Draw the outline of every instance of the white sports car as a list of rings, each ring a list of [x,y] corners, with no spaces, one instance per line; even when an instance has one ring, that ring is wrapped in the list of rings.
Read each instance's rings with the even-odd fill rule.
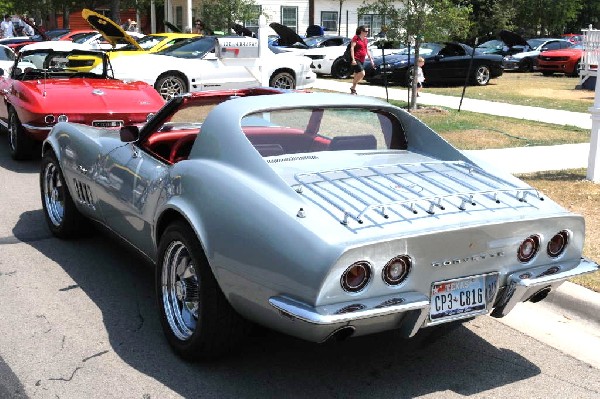
[[[312,87],[316,79],[316,75],[310,68],[311,60],[303,56],[283,54],[276,55],[267,50],[268,55],[258,58],[258,39],[246,37],[219,37],[206,36],[186,40],[173,45],[165,50],[150,54],[133,55],[126,57],[119,57],[111,61],[115,78],[125,80],[140,80],[152,85],[166,99],[184,93],[220,89],[238,89],[262,86],[268,86],[287,89],[302,89]]]
[[[341,46],[336,46],[320,48],[313,48],[306,51],[304,55],[312,59],[311,69],[318,75],[330,75],[335,78],[342,79],[348,78],[352,73],[349,62],[344,61],[343,56],[347,46],[346,44]],[[373,57],[382,56],[382,51],[375,44],[369,46],[369,50]],[[393,48],[384,50],[385,56],[398,53],[406,52],[406,48]]]

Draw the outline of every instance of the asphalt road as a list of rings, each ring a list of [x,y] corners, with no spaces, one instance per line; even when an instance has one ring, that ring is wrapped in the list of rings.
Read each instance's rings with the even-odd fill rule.
[[[0,398],[278,398],[394,398],[417,397],[433,398],[484,397],[543,398],[598,398],[600,394],[600,369],[571,356],[566,349],[559,350],[490,317],[480,317],[453,330],[433,341],[403,340],[392,332],[321,345],[304,342],[272,332],[262,332],[251,337],[235,356],[211,363],[190,364],[179,359],[170,350],[161,332],[154,296],[152,268],[141,257],[105,235],[93,231],[77,240],[63,241],[53,238],[47,229],[42,213],[38,185],[39,161],[16,163],[9,158],[5,134],[1,134],[0,142]]]

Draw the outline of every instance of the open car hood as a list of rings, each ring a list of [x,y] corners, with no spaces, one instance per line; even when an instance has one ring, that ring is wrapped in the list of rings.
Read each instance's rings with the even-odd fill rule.
[[[180,29],[176,26],[168,21],[165,20],[164,23],[165,26],[170,30],[175,33],[182,33],[181,29]]]
[[[301,37],[295,32],[289,28],[281,24],[273,22],[268,25],[279,35],[278,45],[283,46],[291,46],[297,43],[301,43],[308,47]]]
[[[525,46],[529,46],[525,39],[521,36],[513,32],[505,30],[501,30],[499,33],[500,40],[501,39],[508,47],[512,47],[518,45]]]
[[[114,48],[121,39],[125,39],[129,43],[130,43],[139,50],[143,50],[143,48],[138,44],[136,40],[126,33],[120,26],[110,19],[89,9],[82,9],[82,16],[92,27],[102,34],[102,35]]]

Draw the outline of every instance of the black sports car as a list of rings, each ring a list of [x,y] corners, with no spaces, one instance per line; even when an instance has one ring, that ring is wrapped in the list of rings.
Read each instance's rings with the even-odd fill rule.
[[[476,50],[473,56],[473,48],[465,44],[453,42],[451,43],[423,43],[420,47],[420,55],[426,60],[423,69],[426,84],[464,83],[467,78],[470,83],[482,86],[488,84],[489,80],[502,75],[502,56],[493,54],[484,54]],[[374,83],[383,83],[386,76],[388,82],[408,85],[411,80],[414,57],[414,52],[403,51],[405,52],[374,58],[374,65],[368,62],[365,66],[365,80]]]

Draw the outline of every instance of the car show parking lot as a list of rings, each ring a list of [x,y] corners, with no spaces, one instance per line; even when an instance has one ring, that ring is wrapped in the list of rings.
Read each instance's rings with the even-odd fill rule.
[[[189,364],[174,355],[162,335],[154,297],[153,271],[142,258],[98,231],[74,241],[63,241],[53,238],[45,226],[37,186],[40,161],[19,163],[11,159],[5,145],[0,150],[0,202],[13,204],[3,208],[0,218],[0,327],[3,333],[0,338],[0,393],[7,392],[13,397],[46,398],[166,398],[199,397],[207,398],[324,397],[497,397],[509,394],[516,398],[545,397],[595,398],[600,391],[600,374],[597,369],[489,317],[479,318],[453,330],[431,342],[404,341],[392,332],[321,345],[309,343],[268,331],[257,331],[239,352],[217,362]],[[349,380],[364,381],[360,384],[347,384]]]
[[[0,391],[25,397],[196,397],[202,392],[202,397],[304,397],[308,394],[319,397],[423,397],[496,396],[531,397],[531,392],[543,397],[596,397],[600,389],[597,367],[576,359],[565,349],[560,351],[489,317],[482,317],[428,339],[402,340],[397,333],[387,333],[318,345],[305,342],[267,331],[256,331],[235,354],[217,362],[192,364],[186,363],[172,353],[162,335],[156,308],[152,268],[145,260],[113,239],[93,230],[73,241],[61,241],[52,237],[45,224],[40,204],[38,184],[40,160],[19,163],[10,159],[7,148],[0,148],[0,202],[14,204],[0,215],[0,307],[3,336],[0,340],[0,367],[10,378],[2,379]],[[348,379],[365,380],[360,386],[346,384]]]

